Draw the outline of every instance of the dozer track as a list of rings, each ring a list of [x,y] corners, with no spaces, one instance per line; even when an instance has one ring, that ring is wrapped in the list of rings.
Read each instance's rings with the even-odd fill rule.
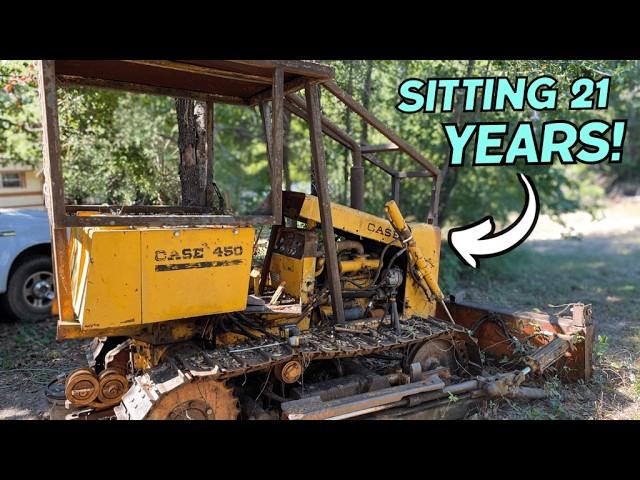
[[[479,373],[480,361],[474,341],[461,329],[432,317],[425,319],[414,317],[401,323],[401,331],[399,335],[393,327],[379,325],[375,328],[363,328],[360,333],[329,330],[325,328],[313,328],[300,335],[301,345],[293,348],[286,342],[267,338],[212,350],[205,350],[192,343],[177,345],[166,353],[162,364],[134,378],[132,386],[124,396],[121,403],[115,410],[118,419],[149,419],[154,408],[166,394],[190,382],[195,382],[204,377],[221,382],[236,377],[261,370],[265,371],[294,359],[299,360],[305,367],[312,360],[355,357],[410,347],[434,339],[445,339],[453,345],[460,367],[468,374]]]

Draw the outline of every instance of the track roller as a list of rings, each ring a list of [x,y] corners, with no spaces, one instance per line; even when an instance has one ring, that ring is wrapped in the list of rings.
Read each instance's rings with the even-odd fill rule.
[[[303,372],[303,368],[301,363],[297,360],[290,360],[290,361],[277,365],[274,370],[274,373],[277,379],[284,383],[288,384],[292,384],[299,380]]]
[[[121,398],[127,391],[129,387],[129,383],[125,375],[124,375],[117,369],[108,368],[103,370],[98,377],[99,383],[99,387],[98,400],[106,405],[114,405],[120,402]]]
[[[67,377],[65,384],[65,393],[66,397],[73,405],[80,406],[85,406],[90,404],[96,400],[100,392],[100,388],[99,381],[94,371],[88,368],[82,368],[75,371]]]

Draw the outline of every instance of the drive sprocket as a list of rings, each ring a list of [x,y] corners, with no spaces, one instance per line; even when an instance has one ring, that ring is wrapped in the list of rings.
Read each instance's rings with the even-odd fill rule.
[[[153,406],[144,419],[153,420],[236,420],[239,413],[238,401],[231,388],[221,381],[204,377],[184,384],[164,394]]]

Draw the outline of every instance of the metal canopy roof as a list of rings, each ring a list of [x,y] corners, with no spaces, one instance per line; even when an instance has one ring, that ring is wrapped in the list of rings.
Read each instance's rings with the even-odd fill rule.
[[[323,82],[333,79],[334,71],[333,67],[310,61],[280,60],[56,60],[56,79],[63,85],[83,85],[138,92],[210,100],[221,103],[248,105],[254,105],[270,98],[275,70],[281,68],[284,74],[284,87],[285,93],[302,89],[307,80]]]

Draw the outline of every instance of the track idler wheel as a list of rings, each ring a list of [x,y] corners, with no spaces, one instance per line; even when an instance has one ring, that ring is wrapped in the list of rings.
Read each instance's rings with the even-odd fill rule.
[[[220,381],[204,378],[200,378],[182,385],[162,396],[153,406],[145,418],[151,420],[233,420],[237,419],[239,412],[238,400],[234,395],[232,388]]]
[[[73,405],[80,406],[84,406],[89,405],[96,400],[100,392],[100,388],[99,381],[92,369],[86,368],[76,370],[67,377],[65,384],[65,396]]]
[[[421,367],[422,371],[426,371],[433,370],[439,367],[444,367],[448,369],[451,374],[457,370],[454,345],[451,340],[442,338],[430,340],[415,346],[409,354],[406,361],[407,365],[410,366],[415,363],[419,363]]]
[[[450,374],[458,374],[476,375],[481,373],[481,364],[480,353],[477,344],[472,338],[465,334],[458,332],[454,335],[428,340],[411,348],[404,361],[405,369],[410,370],[412,364],[419,363],[423,373],[441,367],[447,368]]]

